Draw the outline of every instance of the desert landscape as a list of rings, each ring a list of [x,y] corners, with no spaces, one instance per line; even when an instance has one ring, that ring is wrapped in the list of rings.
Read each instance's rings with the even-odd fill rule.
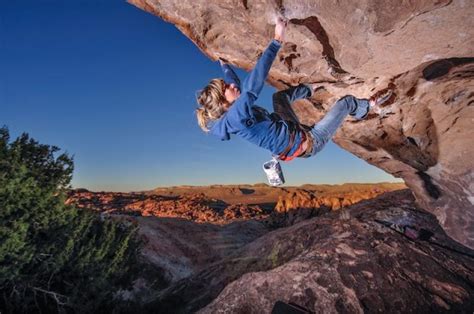
[[[474,313],[474,2],[465,0],[409,1],[371,0],[347,1],[300,0],[129,0],[121,2],[45,1],[6,1],[0,10],[3,65],[0,90],[1,123],[0,132],[0,313],[273,313]],[[273,141],[245,132],[258,124],[252,103],[268,96],[270,109],[273,91],[287,90],[302,84],[315,91],[290,104],[300,129],[284,137],[288,149],[272,151]],[[256,69],[250,77],[262,76],[255,89],[241,85],[244,108],[238,106],[240,89],[221,79],[214,97],[220,112],[199,102],[205,85],[218,71],[218,60],[242,74]],[[263,156],[253,144],[269,149],[281,159],[306,156],[317,151],[317,156],[293,162],[284,178],[301,186],[271,187],[261,181]],[[312,135],[303,141],[304,129],[315,125],[343,99],[368,99],[335,111],[349,114],[332,136],[333,145],[324,146],[325,136]],[[376,105],[379,91],[391,91],[383,102],[358,120],[354,118],[359,104]],[[234,118],[235,129],[223,123],[232,108],[254,114],[250,119]],[[268,47],[273,47],[272,65],[264,71],[256,64]],[[207,122],[227,129],[216,139],[202,132]],[[256,109],[270,130],[276,117]],[[288,128],[288,119],[277,121]],[[301,135],[298,147],[291,143]]]
[[[311,312],[405,312],[415,310],[467,312],[472,306],[473,252],[448,237],[433,215],[417,206],[411,192],[401,182],[375,184],[309,185],[298,187],[273,188],[264,184],[249,185],[183,186],[155,189],[151,191],[131,193],[93,192],[81,189],[70,191],[68,202],[82,208],[92,209],[110,218],[136,225],[144,242],[141,255],[153,277],[138,272],[133,289],[121,292],[121,297],[140,301],[145,312],[153,312],[158,309],[174,313],[255,313],[270,312],[278,300],[299,305]],[[412,239],[399,229],[407,227],[432,233],[429,239]],[[394,224],[394,228],[383,225],[380,221]]]
[[[157,275],[150,277],[143,273],[137,275],[133,289],[121,292],[122,297],[140,301],[144,311],[152,313],[156,309],[177,313],[227,313],[255,313],[270,312],[277,301],[292,302],[312,311],[363,312],[404,312],[421,307],[430,311],[449,311],[462,312],[473,307],[472,298],[473,252],[448,237],[433,215],[418,207],[410,191],[401,182],[375,184],[309,185],[298,187],[273,188],[265,184],[247,185],[183,186],[155,189],[151,191],[131,193],[93,192],[82,189],[70,191],[68,202],[99,212],[108,217],[136,225],[145,244],[141,254],[150,272]],[[407,227],[432,233],[429,239],[412,239],[400,229]],[[382,225],[380,221],[394,224],[395,228]],[[415,299],[410,297],[414,292],[419,296]]]
[[[169,217],[180,218],[202,223],[226,224],[238,220],[259,219],[268,218],[271,213],[289,213],[304,208],[309,209],[313,208],[320,209],[334,210],[354,204],[362,200],[373,198],[386,192],[406,188],[403,183],[357,184],[329,185],[306,185],[298,187],[286,187],[274,188],[264,183],[252,185],[182,186],[158,188],[151,191],[128,193],[98,192],[91,192],[84,189],[71,190],[67,203],[74,204],[79,207],[95,210],[105,214],[121,214],[141,216]]]

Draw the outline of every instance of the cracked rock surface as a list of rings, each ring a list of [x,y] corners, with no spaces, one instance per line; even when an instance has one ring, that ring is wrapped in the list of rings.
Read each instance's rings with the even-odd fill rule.
[[[290,21],[286,42],[280,51],[269,75],[269,83],[279,89],[300,83],[320,83],[322,88],[310,101],[295,103],[295,110],[301,118],[302,123],[310,125],[318,121],[337,99],[349,93],[364,99],[379,89],[392,86],[395,93],[383,116],[373,115],[361,122],[346,122],[333,138],[336,143],[357,156],[397,177],[403,178],[410,189],[414,192],[419,205],[435,214],[444,229],[452,238],[474,249],[474,144],[472,146],[474,113],[474,3],[464,0],[417,0],[400,3],[389,0],[365,0],[349,2],[297,0],[238,1],[234,0],[206,1],[202,0],[129,0],[129,2],[174,24],[199,47],[210,59],[224,58],[237,67],[250,70],[272,37],[274,17],[281,11]]]

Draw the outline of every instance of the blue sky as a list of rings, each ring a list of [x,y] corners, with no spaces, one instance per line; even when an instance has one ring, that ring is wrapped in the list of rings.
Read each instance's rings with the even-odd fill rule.
[[[64,1],[60,0],[30,0],[26,1],[2,1],[0,7],[0,125],[7,125],[13,138],[25,131],[42,143],[58,146],[75,157],[74,186],[93,190],[132,191],[151,189],[158,186],[256,183],[266,181],[261,164],[272,157],[269,152],[235,137],[231,141],[223,142],[200,131],[194,116],[196,90],[200,89],[212,78],[221,76],[219,66],[204,56],[196,46],[173,26],[123,1],[105,0]],[[397,181],[393,177],[330,143],[320,154],[312,158],[295,161],[282,165],[288,185],[298,185],[306,183],[328,183]],[[267,85],[257,103],[271,110],[271,95],[275,90]],[[242,78],[246,72],[238,71]]]

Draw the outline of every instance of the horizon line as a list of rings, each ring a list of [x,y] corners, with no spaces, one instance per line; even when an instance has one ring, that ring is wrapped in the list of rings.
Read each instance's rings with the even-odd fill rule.
[[[222,184],[196,185],[192,185],[186,184],[178,185],[164,186],[160,185],[150,189],[140,190],[119,191],[115,191],[102,189],[90,189],[82,187],[72,187],[71,185],[71,190],[85,190],[91,192],[99,192],[122,193],[140,193],[153,191],[159,189],[184,188],[191,188],[214,187],[228,187],[251,186],[264,186],[272,188],[298,188],[309,185],[315,186],[319,186],[323,185],[328,186],[353,185],[361,185],[368,184],[372,185],[383,184],[402,184],[406,186],[406,183],[403,181],[383,181],[381,182],[356,182],[332,183],[305,183],[298,185],[285,185],[274,187],[265,182],[249,183]]]

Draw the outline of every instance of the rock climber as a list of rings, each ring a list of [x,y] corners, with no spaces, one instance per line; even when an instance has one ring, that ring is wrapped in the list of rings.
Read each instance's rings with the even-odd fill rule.
[[[388,100],[392,94],[390,88],[380,92],[369,99],[359,99],[350,95],[340,98],[321,120],[311,128],[300,124],[298,119],[291,107],[291,103],[298,99],[311,97],[316,88],[316,84],[303,84],[284,90],[276,92],[273,96],[273,104],[274,112],[270,114],[266,109],[254,105],[262,89],[272,64],[284,40],[287,21],[282,18],[278,18],[275,25],[274,38],[259,59],[254,68],[242,83],[236,74],[228,64],[220,59],[220,64],[225,78],[213,79],[199,94],[197,98],[199,107],[196,111],[198,123],[202,130],[210,133],[223,140],[229,140],[231,134],[235,134],[255,144],[268,150],[280,160],[289,161],[297,157],[310,157],[321,151],[326,144],[332,137],[347,115],[353,116],[357,120],[364,119],[372,107],[377,107]]]

